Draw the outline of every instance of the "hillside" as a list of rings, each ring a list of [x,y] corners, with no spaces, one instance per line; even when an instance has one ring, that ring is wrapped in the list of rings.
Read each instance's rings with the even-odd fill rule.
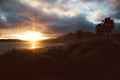
[[[50,39],[41,41],[39,42],[54,42],[52,43],[58,42],[56,43],[62,42],[63,43],[74,42],[82,40],[91,39],[92,37],[92,39],[97,35],[95,34],[90,32],[86,32],[79,31],[75,32],[71,32],[60,36],[54,39]]]
[[[76,42],[64,45],[65,46],[52,47],[42,52],[41,53],[41,49],[36,52],[35,50],[16,50],[14,49],[9,52],[4,53],[6,54],[0,56],[0,79],[3,80],[116,80],[120,79],[119,77],[120,71],[120,63],[119,65],[120,59],[120,45],[109,39],[105,37],[97,38]]]

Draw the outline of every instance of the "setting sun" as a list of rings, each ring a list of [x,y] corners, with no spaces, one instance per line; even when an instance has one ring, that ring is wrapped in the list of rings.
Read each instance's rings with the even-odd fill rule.
[[[42,40],[46,39],[42,34],[38,32],[34,32],[30,31],[31,32],[27,32],[23,34],[20,38],[21,40],[34,41]]]

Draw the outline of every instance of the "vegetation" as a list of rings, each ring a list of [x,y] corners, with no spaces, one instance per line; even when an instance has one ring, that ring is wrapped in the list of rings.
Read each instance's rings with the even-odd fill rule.
[[[97,25],[96,26],[96,33],[100,35],[104,34],[108,34],[107,35],[111,33],[112,33],[112,32],[114,29],[114,20],[110,18],[104,18],[106,19],[102,21],[104,22]]]
[[[38,50],[39,51],[33,50],[18,50],[14,49],[10,51],[9,51],[4,54],[0,56],[0,80],[114,80],[119,79],[120,66],[119,62],[120,60],[119,55],[120,57],[120,45],[116,43],[115,43],[111,40],[109,40],[104,37],[99,37],[101,38],[92,38],[88,40],[80,41],[67,44],[63,46],[60,46],[49,48],[42,52]]]

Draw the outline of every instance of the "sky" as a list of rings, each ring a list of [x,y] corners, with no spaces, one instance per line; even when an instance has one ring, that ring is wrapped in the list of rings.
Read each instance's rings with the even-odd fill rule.
[[[43,35],[47,37],[55,37],[69,32],[73,32],[77,30],[87,31],[94,32],[95,30],[95,25],[99,23],[106,17],[110,17],[115,20],[116,25],[118,26],[117,29],[120,29],[119,27],[120,21],[120,0],[0,0],[0,38],[8,39],[12,39],[17,38],[20,36],[23,36],[26,32],[31,31],[32,31],[34,25],[34,29],[36,32],[40,32]]]

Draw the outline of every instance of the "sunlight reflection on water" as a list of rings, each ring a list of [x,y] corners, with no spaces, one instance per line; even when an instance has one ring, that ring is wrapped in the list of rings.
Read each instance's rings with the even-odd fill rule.
[[[30,42],[31,44],[30,43],[31,47],[30,49],[40,48],[37,46],[37,43],[39,42]]]
[[[36,44],[34,43],[32,43],[31,49],[35,49],[36,48]]]
[[[53,46],[64,45],[61,43],[47,43],[33,42],[0,42],[0,54],[3,52],[13,49],[19,49],[17,50],[22,49],[33,49],[47,47]]]

